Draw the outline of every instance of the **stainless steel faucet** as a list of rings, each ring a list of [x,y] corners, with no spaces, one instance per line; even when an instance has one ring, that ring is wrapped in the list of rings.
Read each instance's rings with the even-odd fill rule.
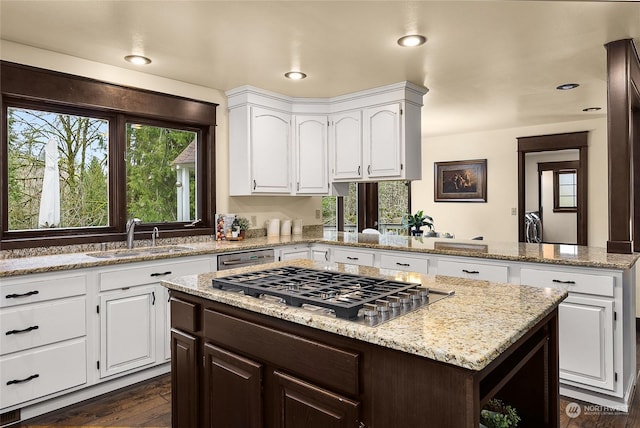
[[[127,244],[127,248],[129,249],[133,248],[133,244],[134,236],[135,226],[140,224],[141,220],[137,218],[132,218],[127,221],[126,226],[126,230],[127,236],[126,240]]]
[[[152,231],[152,247],[155,247],[156,243],[156,238],[160,237],[159,236],[159,231],[158,227],[154,227]]]

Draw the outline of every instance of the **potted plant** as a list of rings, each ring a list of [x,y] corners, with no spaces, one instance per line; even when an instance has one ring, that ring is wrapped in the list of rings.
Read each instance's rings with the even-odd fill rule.
[[[238,217],[238,221],[240,229],[240,234],[238,235],[242,238],[244,238],[246,234],[246,231],[249,229],[250,223],[248,219],[244,217]]]
[[[480,420],[480,427],[491,428],[507,428],[516,427],[521,420],[516,411],[513,407],[506,405],[499,399],[491,399],[481,411]]]
[[[430,232],[433,231],[433,218],[425,214],[424,214],[423,210],[419,210],[414,214],[412,215],[408,213],[403,218],[402,222],[403,226],[408,228],[410,235],[417,236],[421,236],[423,232],[422,230],[422,226],[428,226]]]

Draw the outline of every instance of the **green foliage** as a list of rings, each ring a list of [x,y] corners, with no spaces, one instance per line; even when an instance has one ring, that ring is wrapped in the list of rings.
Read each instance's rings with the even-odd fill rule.
[[[148,126],[132,127],[128,127],[127,173],[127,217],[139,217],[145,223],[177,221],[176,204],[177,204],[175,167],[171,164],[194,139],[194,132]]]
[[[240,217],[240,216],[236,219],[238,219],[238,221],[240,228],[241,231],[245,231],[249,229],[250,225],[250,223],[248,219],[244,217]]]
[[[409,213],[405,214],[402,221],[402,225],[410,230],[412,229],[417,231],[421,230],[422,226],[428,226],[429,230],[433,230],[433,218],[423,213],[423,210],[418,210],[413,216]]]
[[[516,411],[513,407],[506,405],[500,400],[496,399],[491,399],[481,412],[480,422],[488,428],[505,428],[516,427],[521,420]]]

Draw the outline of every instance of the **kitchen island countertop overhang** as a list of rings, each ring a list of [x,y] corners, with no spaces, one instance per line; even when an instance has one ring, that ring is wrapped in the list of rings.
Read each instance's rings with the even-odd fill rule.
[[[441,276],[431,276],[359,266],[298,260],[167,279],[161,283],[167,288],[250,311],[393,349],[471,370],[482,370],[547,315],[553,311],[567,295],[566,291],[552,289],[496,283]],[[311,268],[333,270],[374,277],[381,276],[400,281],[419,283],[426,287],[456,291],[454,295],[377,326],[371,327],[289,306],[237,293],[214,289],[211,282],[214,278],[228,276],[240,272],[255,271],[286,265],[292,265]]]

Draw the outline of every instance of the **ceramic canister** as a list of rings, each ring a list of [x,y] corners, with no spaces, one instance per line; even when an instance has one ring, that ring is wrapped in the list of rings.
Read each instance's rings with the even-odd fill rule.
[[[280,235],[280,219],[276,218],[272,219],[270,219],[266,221],[267,235],[269,237],[275,237]]]
[[[283,236],[287,236],[291,235],[291,220],[287,219],[286,219],[281,222],[280,235]]]
[[[302,219],[301,219],[297,218],[299,219],[294,219],[292,225],[292,231],[293,235],[301,235],[303,227],[302,226]]]

